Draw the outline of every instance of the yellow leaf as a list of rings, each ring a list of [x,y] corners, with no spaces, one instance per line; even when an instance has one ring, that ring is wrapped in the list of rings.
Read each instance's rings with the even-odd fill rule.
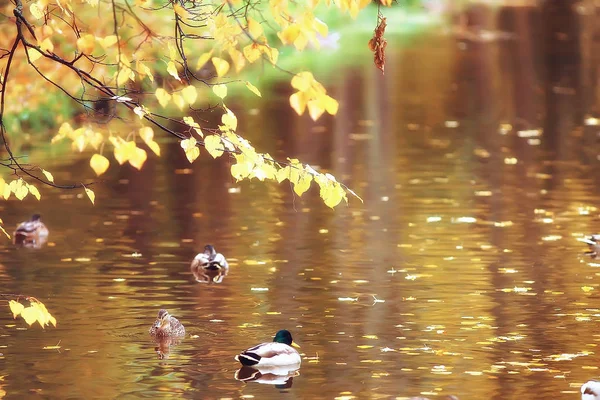
[[[213,50],[212,52],[212,50],[209,52],[205,53],[200,56],[198,61],[197,64],[196,69],[200,70],[208,61],[211,58]]]
[[[305,92],[309,90],[314,82],[315,82],[314,77],[310,72],[301,72],[297,74],[292,78],[291,83],[292,87],[296,89],[301,92]]]
[[[255,20],[251,18],[248,18],[248,33],[249,31],[251,37],[255,40],[259,38],[263,33],[263,29],[261,25]]]
[[[213,91],[219,98],[224,99],[227,95],[227,88],[225,85],[221,84],[217,85],[214,85],[212,88]]]
[[[221,77],[225,75],[229,70],[230,66],[228,62],[226,60],[216,57],[212,57],[212,61],[214,65],[218,76]]]
[[[185,105],[185,101],[181,95],[174,93],[172,96],[173,102],[181,111]]]
[[[90,164],[91,168],[95,171],[96,175],[99,176],[103,174],[108,169],[109,165],[110,164],[108,159],[102,155],[98,154],[94,154],[91,158],[90,160]]]
[[[259,97],[263,97],[262,96],[259,90],[253,85],[249,82],[246,82],[246,86],[248,89]]]
[[[302,33],[296,38],[296,39],[294,42],[294,46],[297,50],[301,51],[305,48],[307,47],[308,41],[307,37]]]
[[[30,193],[39,201],[41,197],[41,195],[37,188],[34,186],[30,184],[27,184],[27,187]]]
[[[226,108],[226,112],[222,116],[222,122],[229,130],[234,131],[237,129],[237,118],[234,113],[230,110]]]
[[[145,143],[148,143],[149,141],[153,141],[154,133],[152,128],[150,127],[143,127],[139,129],[138,133],[139,135]]]
[[[43,9],[36,3],[32,3],[29,8],[32,15],[37,19],[41,19],[44,15]]]
[[[277,171],[275,167],[273,165],[266,163],[263,164],[255,167],[254,174],[259,180],[270,179],[276,179],[276,175]]]
[[[30,306],[23,309],[20,314],[27,324],[31,326],[31,325],[37,321],[38,315],[38,311],[34,307]]]
[[[252,43],[244,47],[243,52],[243,53],[246,58],[250,63],[254,63],[256,61],[260,58],[262,53],[261,52],[259,47],[256,43]]]
[[[16,301],[12,300],[9,301],[9,306],[11,311],[13,314],[13,318],[15,318],[22,312],[25,307],[20,303]]]
[[[238,161],[237,164],[231,165],[231,173],[234,178],[238,181],[243,179],[249,176],[252,171],[254,164],[246,160],[245,156],[236,154],[235,157]]]
[[[163,108],[167,106],[171,98],[171,96],[167,91],[162,88],[157,88],[155,92],[155,95],[158,100],[160,104]]]
[[[336,115],[339,108],[339,104],[336,100],[329,96],[327,94],[324,99],[325,106],[325,110],[331,115]]]
[[[277,64],[277,63],[279,52],[276,48],[271,48],[267,46],[265,46],[264,48],[263,46],[263,51],[267,56],[272,64]]]
[[[300,27],[296,24],[291,24],[280,32],[276,33],[284,45],[294,43],[295,39],[296,40],[300,33]]]
[[[147,154],[145,150],[141,149],[142,148],[135,147],[128,161],[132,166],[139,170],[141,170],[141,169],[147,158]]]
[[[217,135],[207,135],[204,140],[204,145],[206,149],[209,153],[214,158],[220,157],[224,151],[223,147],[221,143],[221,138]]]
[[[26,197],[29,192],[28,188],[24,185],[22,180],[20,179],[19,178],[19,182],[16,187],[13,191],[14,194],[17,199],[22,200]]]
[[[195,87],[191,85],[183,89],[182,89],[181,93],[183,98],[187,103],[191,105],[194,104],[197,98],[197,92]]]
[[[158,156],[160,156],[160,148],[156,142],[154,141],[150,141],[146,143],[151,150]]]
[[[316,100],[312,100],[307,103],[310,117],[315,121],[325,112],[325,110],[320,101]]]
[[[242,70],[246,63],[246,60],[242,52],[234,48],[229,48],[228,51],[234,65],[235,69],[238,73]]]
[[[88,187],[84,187],[85,192],[88,197],[92,203],[93,205],[95,202],[95,194],[92,190],[87,188]]]
[[[11,237],[9,233],[0,225],[0,229],[7,237],[7,238],[11,239]]]
[[[128,67],[121,67],[117,73],[116,76],[117,85],[121,86],[125,84],[131,78],[132,70]]]
[[[289,97],[291,107],[295,110],[298,115],[302,115],[304,112],[306,108],[306,96],[301,92],[297,92],[293,94]]]
[[[315,17],[314,21],[314,25],[317,32],[325,39],[328,35],[328,28],[327,24]]]
[[[77,47],[80,52],[86,54],[91,54],[94,49],[95,43],[95,39],[94,35],[90,34],[85,34],[83,35],[77,39]]]
[[[42,56],[42,54],[36,49],[27,47],[27,52],[30,62],[34,62]]]
[[[197,142],[195,138],[191,137],[192,138],[186,139],[181,141],[180,146],[184,149],[186,156],[191,164],[192,163],[198,158],[198,157],[200,153],[199,148],[196,146]]]
[[[179,81],[181,81],[181,80],[178,74],[177,68],[174,62],[173,61],[169,61],[167,67],[167,72],[172,76]]]
[[[290,175],[290,166],[286,166],[286,167],[279,169],[276,174],[276,178],[279,183],[280,183],[286,179],[288,179]]]
[[[54,48],[54,46],[50,38],[46,38],[40,43],[40,47],[43,51],[52,52],[53,52]]]
[[[311,175],[307,173],[302,173],[298,181],[294,185],[294,190],[298,196],[300,196],[309,189],[312,179]]]
[[[171,42],[168,42],[169,57],[171,61],[175,61],[176,57],[177,59],[177,54],[178,50],[173,46]]]
[[[103,38],[96,38],[97,40],[104,49],[106,49],[116,44],[118,39],[116,35],[110,35]]]
[[[6,200],[9,198],[12,191],[12,189],[10,185],[5,183],[2,195],[5,200]]]
[[[138,73],[139,73],[141,77],[146,76],[153,82],[154,82],[154,78],[152,74],[152,72],[149,67],[148,67],[144,64],[143,63],[138,61],[136,69]]]
[[[154,133],[151,127],[144,127],[139,129],[139,135],[152,151],[158,156],[160,156],[160,149],[158,145],[153,139]]]
[[[53,183],[54,181],[53,175],[50,172],[43,169],[42,168],[42,172],[48,181]]]

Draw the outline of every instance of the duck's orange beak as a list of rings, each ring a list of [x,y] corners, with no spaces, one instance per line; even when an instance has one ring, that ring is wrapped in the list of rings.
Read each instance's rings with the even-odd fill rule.
[[[296,343],[297,342],[292,341],[291,345],[296,348],[301,348],[301,346]]]

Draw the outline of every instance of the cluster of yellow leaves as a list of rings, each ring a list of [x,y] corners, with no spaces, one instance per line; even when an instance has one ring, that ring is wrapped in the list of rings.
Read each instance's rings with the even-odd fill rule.
[[[89,126],[81,127],[77,129],[73,129],[69,123],[63,123],[59,129],[58,134],[51,140],[54,142],[68,137],[72,142],[72,147],[81,152],[89,145],[96,150],[105,143],[105,136],[100,133],[95,131]],[[111,136],[107,139],[113,146],[115,159],[121,165],[127,162],[138,170],[142,168],[147,158],[147,154],[145,150],[137,146],[135,140],[126,140],[119,136]],[[158,156],[160,156],[160,148],[154,140],[154,131],[149,127],[143,127],[138,130],[137,134],[148,147]],[[101,175],[109,168],[110,163],[108,159],[101,154],[97,153],[90,158],[90,165],[98,177]]]
[[[280,183],[287,179],[290,181],[296,194],[301,197],[309,188],[312,182],[316,182],[320,189],[319,193],[325,204],[332,208],[336,206],[343,200],[348,201],[347,192],[348,192],[360,199],[354,192],[336,181],[335,177],[327,173],[323,174],[316,171],[308,165],[300,163],[297,159],[289,159],[287,164],[281,164],[272,159],[271,155],[258,153],[249,141],[236,134],[237,124],[237,116],[225,106],[225,111],[221,118],[222,125],[219,126],[220,134],[205,135],[200,132],[197,123],[190,117],[185,117],[184,122],[193,129],[197,129],[197,133],[203,138],[204,149],[214,158],[220,157],[226,152],[231,154],[235,162],[231,167],[231,174],[237,180],[257,178],[261,181],[272,180]],[[181,141],[181,145],[190,163],[194,162],[200,155],[199,143],[194,136],[190,136],[189,138]]]
[[[166,107],[171,101],[181,110],[185,107],[186,104],[193,105],[196,100],[198,95],[195,86],[189,85],[180,90],[179,93],[175,93],[169,94],[165,89],[161,88],[157,88],[155,92],[155,96],[162,107]]]
[[[58,134],[51,140],[54,142],[67,138],[71,140],[73,148],[83,152],[89,144],[95,151],[104,146],[106,142],[105,136],[100,133],[93,130],[90,126],[85,126],[74,130],[69,123],[63,123],[59,129]],[[140,170],[148,158],[146,150],[139,147],[135,140],[126,140],[119,136],[110,135],[107,140],[113,147],[113,155],[120,166],[127,162],[136,169]],[[154,132],[152,128],[148,127],[142,127],[137,131],[137,135],[155,155],[160,156],[160,148],[158,144],[154,139]],[[104,174],[108,169],[110,165],[109,159],[100,153],[94,153],[90,159],[90,166],[98,176]],[[23,182],[23,184],[28,190],[28,192],[39,198],[39,193],[35,187]],[[95,194],[91,189],[84,187],[85,193],[93,204],[95,201]],[[53,181],[52,175],[46,171],[43,171],[47,179]],[[22,192],[14,192],[18,198],[25,189],[18,189]]]
[[[21,178],[15,179],[7,183],[3,178],[0,178],[0,196],[6,200],[10,198],[11,192],[19,200],[23,200],[29,193],[33,196],[40,201],[41,195],[38,189],[33,185],[28,183]]]
[[[296,111],[298,115],[302,115],[308,106],[309,114],[313,120],[317,120],[325,111],[332,115],[336,114],[339,106],[337,101],[328,95],[325,88],[318,82],[310,72],[301,72],[292,78],[291,85],[298,91],[289,97],[291,107]]]
[[[104,141],[104,135],[98,131],[94,131],[91,126],[85,126],[75,129],[73,129],[69,123],[67,121],[61,125],[57,134],[52,139],[52,143],[54,143],[65,138],[69,138],[72,142],[72,148],[80,152],[84,151],[88,145],[97,150]]]
[[[33,323],[38,322],[43,328],[51,323],[54,326],[56,326],[56,319],[49,313],[44,304],[37,300],[29,297],[30,306],[26,307],[18,301],[9,300],[9,306],[15,320],[20,315],[30,327]]]
[[[277,34],[281,41],[284,45],[291,44],[298,50],[303,51],[310,42],[315,48],[320,49],[320,42],[317,34],[324,38],[328,36],[328,27],[324,22],[315,17],[313,13],[308,10],[293,22],[288,24],[279,32]]]

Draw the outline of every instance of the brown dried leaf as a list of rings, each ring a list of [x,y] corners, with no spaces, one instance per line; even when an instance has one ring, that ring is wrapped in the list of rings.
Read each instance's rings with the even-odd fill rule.
[[[374,36],[370,40],[368,44],[370,49],[370,50],[374,52],[374,65],[384,73],[385,61],[385,49],[387,45],[387,41],[384,37],[385,29],[387,25],[386,22],[386,18],[380,14],[378,17],[378,24],[374,32]]]

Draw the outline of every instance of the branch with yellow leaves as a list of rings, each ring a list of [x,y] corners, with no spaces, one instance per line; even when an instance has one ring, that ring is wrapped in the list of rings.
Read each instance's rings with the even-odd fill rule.
[[[15,319],[19,316],[23,318],[28,325],[32,326],[37,321],[43,329],[47,325],[51,324],[56,327],[57,320],[50,313],[42,302],[34,297],[17,294],[4,294],[0,293],[1,298],[7,299],[11,311]],[[19,301],[24,300],[29,302],[29,306],[26,307]]]

